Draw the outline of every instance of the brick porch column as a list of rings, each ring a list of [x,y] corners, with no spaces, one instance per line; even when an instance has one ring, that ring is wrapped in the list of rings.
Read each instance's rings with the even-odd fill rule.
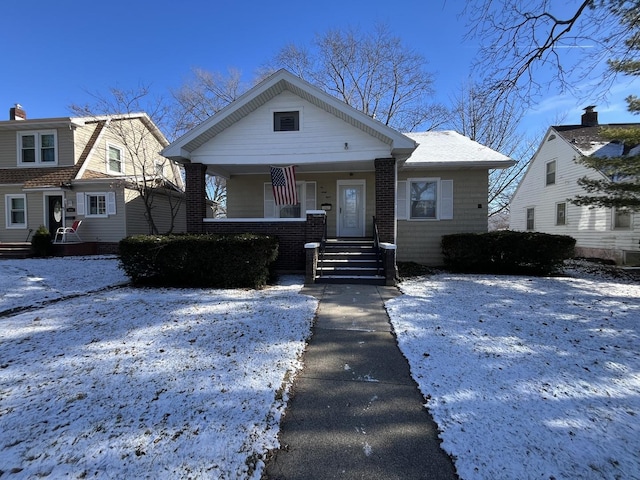
[[[396,240],[395,235],[395,187],[396,181],[395,158],[383,158],[374,160],[375,170],[375,205],[376,209],[375,214],[379,233],[380,241],[388,243],[395,244]]]
[[[198,163],[184,163],[185,175],[185,189],[186,197],[185,201],[187,233],[203,233],[203,219],[206,215],[206,183],[205,179],[206,165]]]

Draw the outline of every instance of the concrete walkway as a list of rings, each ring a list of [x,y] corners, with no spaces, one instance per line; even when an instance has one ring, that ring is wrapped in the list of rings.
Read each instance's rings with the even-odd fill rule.
[[[316,296],[320,301],[317,320],[304,359],[304,367],[294,383],[291,402],[281,424],[280,439],[281,447],[268,462],[262,479],[280,480],[309,479],[457,479],[451,459],[441,450],[435,423],[423,406],[425,402],[410,374],[408,363],[399,350],[383,302],[399,293],[395,288],[360,285],[315,285],[304,289],[302,293]]]

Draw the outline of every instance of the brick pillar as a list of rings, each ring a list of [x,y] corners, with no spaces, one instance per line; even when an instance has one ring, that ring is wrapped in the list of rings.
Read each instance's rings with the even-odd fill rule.
[[[185,202],[186,210],[187,233],[203,233],[203,219],[206,215],[206,183],[205,179],[206,165],[198,163],[184,163],[186,188],[185,190],[186,196]]]
[[[323,211],[311,211],[306,213],[306,221],[305,242],[321,242],[324,235],[326,220],[326,213]]]
[[[380,241],[395,244],[395,189],[396,179],[395,158],[384,158],[382,159],[375,159],[375,204],[376,208],[375,215],[379,233]]]

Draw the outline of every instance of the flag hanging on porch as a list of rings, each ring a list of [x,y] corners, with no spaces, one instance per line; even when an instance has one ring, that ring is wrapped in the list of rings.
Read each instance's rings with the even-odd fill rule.
[[[274,197],[276,205],[295,205],[298,203],[295,174],[295,169],[293,165],[286,167],[277,167],[271,166],[271,179]]]

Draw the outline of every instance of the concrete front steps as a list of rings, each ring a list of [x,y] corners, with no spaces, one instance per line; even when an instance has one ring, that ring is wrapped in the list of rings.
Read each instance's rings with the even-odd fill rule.
[[[374,245],[374,241],[370,239],[328,239],[325,244],[324,253],[320,254],[315,282],[327,284],[354,284],[385,285],[385,277],[377,250]]]
[[[30,257],[32,253],[31,247],[31,243],[27,242],[16,242],[14,243],[0,243],[0,259],[22,259]]]

